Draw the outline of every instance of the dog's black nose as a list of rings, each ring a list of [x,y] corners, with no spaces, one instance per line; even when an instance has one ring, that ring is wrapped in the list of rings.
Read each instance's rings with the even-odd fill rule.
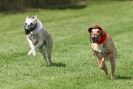
[[[30,25],[35,25],[32,23],[30,23]]]
[[[30,28],[30,25],[26,26],[29,28]]]
[[[27,25],[24,25],[24,29],[27,30],[29,29]]]
[[[92,39],[93,43],[97,43],[99,39],[98,37],[92,37]]]

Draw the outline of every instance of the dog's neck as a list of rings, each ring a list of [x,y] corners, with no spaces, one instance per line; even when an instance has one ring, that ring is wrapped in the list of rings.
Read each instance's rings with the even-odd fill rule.
[[[36,27],[32,32],[32,34],[35,34],[41,31],[43,27],[41,21],[40,23],[39,19]]]
[[[102,35],[97,43],[100,44],[104,43],[107,37],[107,33],[105,32],[104,31],[103,35]]]
[[[35,25],[31,30],[32,31],[34,31],[37,27],[37,22]]]

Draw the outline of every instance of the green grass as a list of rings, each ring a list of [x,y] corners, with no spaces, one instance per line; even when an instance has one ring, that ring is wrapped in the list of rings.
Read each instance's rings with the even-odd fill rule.
[[[86,8],[78,9],[70,9],[58,10],[59,9],[52,10],[41,10],[34,12],[29,12],[13,14],[0,14],[0,89],[119,89],[133,89],[133,49],[133,18],[132,20],[133,14],[133,1],[108,1],[104,2],[96,1],[92,1],[94,2],[89,2],[90,6],[89,4]],[[116,76],[115,80],[110,80],[110,74],[107,78],[103,71],[99,70],[96,57],[93,56],[90,47],[89,36],[87,31],[88,27],[95,24],[101,24],[108,32],[113,39],[118,51],[118,54],[116,70]],[[36,14],[40,20],[44,23],[48,30],[52,35],[54,42],[53,52],[52,56],[52,60],[55,65],[50,67],[47,67],[41,54],[38,51],[36,57],[28,57],[27,55],[29,48],[26,38],[24,34],[23,25],[25,18],[29,13]],[[110,64],[107,62],[108,66]]]

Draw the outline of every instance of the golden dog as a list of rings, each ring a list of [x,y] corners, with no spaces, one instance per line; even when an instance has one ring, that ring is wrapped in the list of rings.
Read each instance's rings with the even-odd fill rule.
[[[91,47],[94,53],[98,58],[99,62],[99,68],[105,71],[105,72],[107,76],[108,72],[107,68],[105,64],[105,60],[109,59],[108,60],[110,61],[111,67],[111,79],[114,79],[114,74],[116,62],[117,50],[115,47],[113,42],[111,38],[102,28],[103,27],[98,26],[100,25],[96,25],[94,26],[89,28],[88,31],[90,34]]]

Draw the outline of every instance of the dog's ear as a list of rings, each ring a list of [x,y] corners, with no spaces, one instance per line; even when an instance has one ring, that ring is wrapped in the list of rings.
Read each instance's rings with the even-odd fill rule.
[[[99,25],[95,25],[94,27],[95,29],[99,29],[101,31],[101,35],[105,34],[104,33],[104,32],[103,28]]]
[[[31,14],[30,14],[25,18],[30,18],[31,16]]]
[[[89,28],[88,31],[90,34],[92,30],[93,29],[98,29],[102,32],[103,32],[103,28],[99,25],[95,25],[95,26]]]
[[[103,28],[99,25],[95,25],[94,28],[97,29],[98,29],[103,32]]]
[[[93,27],[89,27],[91,28],[88,28],[88,32],[91,33],[92,29],[93,29]]]
[[[34,16],[34,20],[37,21],[37,16]]]
[[[35,19],[37,19],[37,16],[34,16]]]

